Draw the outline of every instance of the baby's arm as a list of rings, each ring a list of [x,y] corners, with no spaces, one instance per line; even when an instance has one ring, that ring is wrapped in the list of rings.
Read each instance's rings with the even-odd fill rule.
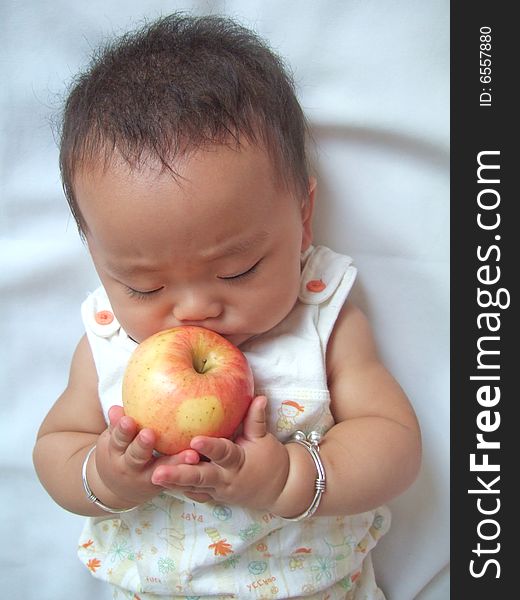
[[[324,437],[320,446],[320,452],[327,475],[327,490],[323,497],[318,514],[354,514],[377,507],[403,492],[415,480],[421,462],[421,435],[416,416],[404,392],[380,361],[369,324],[362,312],[351,303],[347,303],[341,312],[328,346],[327,355],[327,370],[332,412],[336,423]]]
[[[129,508],[149,500],[159,493],[160,488],[151,483],[151,475],[155,466],[161,462],[198,462],[198,455],[193,450],[173,458],[155,459],[152,454],[155,438],[152,430],[144,429],[138,433],[135,422],[131,418],[123,416],[123,410],[115,406],[111,410],[109,428],[105,423],[97,391],[97,375],[87,339],[85,335],[80,341],[73,356],[68,385],[63,393],[51,409],[40,428],[33,455],[35,467],[41,482],[57,503],[68,510],[79,514],[95,516],[105,514],[103,510],[87,500],[82,483],[82,465],[88,451],[96,444],[96,448],[87,465],[87,478],[93,492],[104,504],[113,508]]]
[[[361,513],[381,505],[403,492],[415,479],[421,462],[421,438],[418,423],[413,410],[404,392],[380,361],[369,324],[362,312],[349,302],[343,308],[337,321],[327,349],[327,371],[332,413],[336,423],[321,440],[320,451],[326,474],[326,488],[316,515],[340,515]],[[314,492],[312,483],[316,476],[316,469],[307,450],[296,444],[290,444],[291,454],[290,476],[274,507],[281,515],[290,516],[303,511],[311,502]]]

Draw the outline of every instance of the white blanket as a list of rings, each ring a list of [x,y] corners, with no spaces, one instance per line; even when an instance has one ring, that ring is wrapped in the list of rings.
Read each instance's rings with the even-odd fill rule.
[[[0,585],[4,598],[51,600],[103,598],[106,592],[79,564],[74,554],[82,518],[66,513],[50,500],[33,475],[31,452],[38,425],[65,385],[71,353],[81,334],[79,303],[98,282],[70,217],[61,190],[51,123],[57,119],[67,83],[99,42],[142,21],[178,9],[229,14],[259,31],[291,66],[318,145],[317,169],[319,184],[315,239],[354,257],[360,272],[356,295],[373,324],[383,358],[410,396],[422,424],[425,459],[419,479],[405,494],[391,503],[394,525],[375,553],[376,574],[389,600],[410,600],[448,564],[449,427],[448,248],[449,4],[447,0],[363,0],[269,0],[231,1],[91,0],[87,2],[12,0],[0,3],[0,87],[2,135],[0,141],[0,195],[1,408],[2,422],[0,469],[2,511]],[[423,598],[447,598],[446,577],[441,579]]]

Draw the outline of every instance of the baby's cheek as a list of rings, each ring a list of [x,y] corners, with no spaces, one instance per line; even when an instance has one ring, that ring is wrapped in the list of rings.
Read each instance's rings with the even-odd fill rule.
[[[135,341],[140,342],[151,336],[159,331],[167,329],[171,326],[166,319],[158,317],[152,311],[142,310],[133,310],[126,320],[126,327],[125,323],[121,323],[126,333]]]
[[[292,310],[298,298],[299,284],[296,287],[293,282],[286,281],[280,284],[278,288],[272,290],[264,310],[267,318],[268,315],[272,322],[271,327],[277,324],[285,318]]]

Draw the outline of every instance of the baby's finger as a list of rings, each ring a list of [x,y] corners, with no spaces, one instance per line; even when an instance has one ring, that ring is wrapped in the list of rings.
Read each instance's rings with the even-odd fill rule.
[[[109,408],[108,415],[109,419],[110,429],[116,427],[119,421],[124,415],[124,410],[122,406],[114,405]]]
[[[155,468],[151,479],[153,484],[165,487],[173,487],[189,488],[189,492],[205,492],[214,488],[218,482],[218,468],[208,462],[204,462],[197,465],[187,465],[183,464],[175,466],[167,465],[162,465]]]
[[[112,431],[110,437],[110,448],[118,453],[123,454],[129,445],[135,437],[137,433],[137,425],[133,419],[127,416],[123,416],[118,422]]]
[[[154,432],[150,429],[142,429],[128,446],[125,453],[125,461],[130,468],[142,468],[153,458],[153,449],[156,439]]]
[[[224,438],[215,438],[199,436],[193,439],[191,443],[192,448],[209,459],[215,464],[225,469],[238,469],[244,461],[244,451],[241,447],[229,440]]]
[[[195,465],[200,462],[200,454],[196,451],[192,449],[188,449],[170,457],[170,464],[188,464]]]
[[[184,464],[195,465],[200,462],[200,457],[199,453],[192,449],[188,449],[173,455],[164,455],[157,459],[156,464],[157,466],[164,465],[175,465]]]
[[[251,440],[264,437],[267,433],[266,412],[267,398],[264,396],[258,396],[253,399],[243,423],[243,437],[249,440]]]

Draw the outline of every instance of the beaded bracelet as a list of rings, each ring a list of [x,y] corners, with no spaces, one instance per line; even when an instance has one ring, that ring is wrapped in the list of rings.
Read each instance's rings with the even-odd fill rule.
[[[106,512],[116,514],[129,512],[135,509],[137,507],[133,507],[126,509],[116,509],[109,507],[99,500],[96,495],[92,492],[87,479],[87,466],[89,458],[96,448],[94,445],[88,452],[84,460],[82,467],[82,479],[84,488],[88,501],[98,506]]]
[[[319,506],[322,496],[326,488],[326,479],[324,467],[319,454],[319,443],[321,439],[321,435],[315,431],[310,432],[307,436],[303,431],[296,431],[289,439],[286,443],[296,443],[301,445],[306,448],[311,455],[315,464],[317,472],[317,477],[315,483],[315,495],[309,507],[304,512],[297,516],[292,518],[281,517],[285,520],[290,521],[300,521],[313,515]]]

